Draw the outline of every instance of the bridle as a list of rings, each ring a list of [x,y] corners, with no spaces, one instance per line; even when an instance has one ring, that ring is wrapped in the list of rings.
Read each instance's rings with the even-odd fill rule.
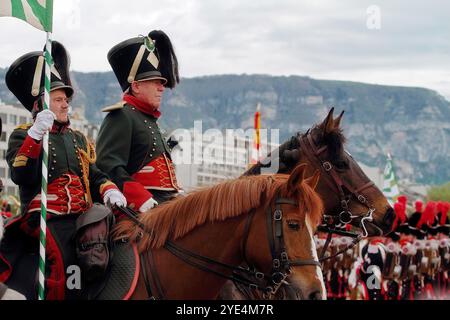
[[[313,259],[309,259],[305,260],[301,259],[290,260],[286,249],[283,231],[283,211],[280,205],[287,204],[299,207],[298,203],[290,199],[281,198],[277,196],[274,202],[274,209],[272,212],[272,205],[268,206],[266,213],[266,221],[268,240],[272,258],[271,273],[264,273],[259,271],[247,261],[247,244],[256,210],[254,209],[248,213],[244,228],[244,232],[241,243],[241,249],[244,260],[248,267],[230,265],[196,253],[182,247],[169,240],[164,244],[164,248],[172,254],[184,262],[205,272],[211,273],[217,276],[237,282],[252,289],[261,291],[265,298],[275,293],[291,272],[292,266],[316,266],[321,267],[321,263],[317,260]],[[133,209],[121,207],[117,209],[128,216],[131,220],[141,227],[144,232],[152,233],[138,219],[138,215]],[[159,279],[153,279],[160,298],[164,300],[164,294],[159,283]],[[149,296],[153,297],[150,284],[148,278],[144,273],[144,278]],[[147,254],[152,250],[142,253],[141,260],[148,260],[153,258]],[[217,270],[213,267],[225,269],[232,271],[231,275]],[[151,277],[157,277],[155,270],[153,270]]]
[[[373,221],[373,214],[376,208],[371,204],[363,193],[367,189],[375,184],[371,181],[357,188],[355,188],[341,178],[339,174],[331,162],[322,158],[322,154],[327,149],[327,145],[320,148],[316,146],[309,129],[304,135],[298,135],[297,138],[300,145],[301,149],[311,164],[316,163],[320,163],[319,167],[327,184],[333,189],[338,196],[340,201],[341,212],[336,216],[328,215],[324,215],[326,226],[320,226],[317,230],[329,233],[327,239],[320,255],[320,261],[330,259],[340,254],[353,247],[363,238],[367,237],[368,233],[366,223]],[[326,257],[324,256],[330,242],[333,233],[353,237],[353,241],[345,248],[333,255]],[[348,204],[353,196],[357,201],[368,209],[366,215],[355,215],[350,212]],[[338,229],[350,223],[356,218],[360,218],[360,226],[363,231],[362,235],[351,232],[346,232]],[[378,227],[373,225],[378,228],[382,236],[383,231]]]
[[[290,199],[277,197],[275,201],[275,207],[273,213],[271,206],[268,207],[266,217],[266,223],[268,239],[272,260],[272,269],[269,276],[265,277],[270,280],[264,292],[266,295],[274,294],[285,280],[291,272],[291,267],[296,266],[316,266],[321,267],[320,261],[313,259],[303,259],[289,260],[288,254],[286,250],[283,231],[283,212],[281,206],[282,204],[286,204],[299,207],[297,202]],[[242,244],[242,250],[245,263],[250,266],[248,262],[246,253],[247,251],[246,244],[248,239],[252,218],[253,220],[255,210],[248,216]],[[250,286],[252,288],[259,289],[253,286]]]

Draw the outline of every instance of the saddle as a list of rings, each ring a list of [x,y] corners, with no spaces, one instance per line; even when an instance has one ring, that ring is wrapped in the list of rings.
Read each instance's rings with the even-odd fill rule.
[[[140,270],[140,259],[135,245],[123,242],[112,243],[109,255],[111,259],[108,266],[101,276],[95,271],[96,278],[90,279],[83,278],[80,290],[66,290],[67,275],[65,270],[69,257],[68,248],[61,250],[53,234],[54,229],[67,224],[67,220],[63,222],[54,220],[55,225],[50,227],[47,233],[46,290],[46,300],[80,299],[119,300],[129,298],[135,290]],[[24,294],[27,299],[32,300],[37,298],[39,247],[37,239],[24,234],[20,226],[24,222],[23,218],[19,218],[14,221],[10,221],[7,225],[7,233],[1,244],[0,265],[0,282],[4,282],[10,288]],[[99,253],[104,253],[103,248],[97,247],[96,252],[87,255],[91,261],[95,261]],[[66,236],[72,239],[72,258],[75,259],[74,230]],[[77,223],[76,219],[70,219],[70,225],[75,231]],[[83,227],[83,220],[78,220],[78,227]],[[39,234],[38,228],[34,233]]]
[[[112,245],[113,257],[110,266],[101,282],[92,286],[88,295],[88,300],[128,300],[135,291],[140,271],[140,257],[136,245],[121,241],[118,241]]]
[[[94,204],[89,210],[82,214],[49,215],[47,220],[45,296],[49,300],[87,299],[92,287],[97,288],[107,271],[107,267],[112,258],[109,248],[109,233],[114,221],[111,210],[100,204]],[[40,217],[38,213],[30,213],[8,221],[6,225],[5,239],[1,242],[0,255],[0,280],[13,289],[22,293],[29,299],[37,299],[38,276]]]

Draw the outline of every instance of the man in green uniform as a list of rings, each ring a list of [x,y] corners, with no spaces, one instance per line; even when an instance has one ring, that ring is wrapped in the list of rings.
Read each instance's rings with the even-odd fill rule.
[[[52,47],[52,53],[54,64],[51,69],[50,105],[48,110],[43,110],[44,56],[42,51],[31,52],[20,57],[10,66],[5,79],[8,87],[18,99],[32,114],[34,119],[33,123],[19,125],[10,136],[6,158],[11,171],[11,179],[19,186],[22,214],[19,218],[9,222],[7,226],[5,242],[8,242],[8,229],[17,230],[37,240],[39,233],[39,214],[41,210],[41,190],[43,145],[42,141],[45,133],[49,131],[47,203],[47,256],[49,268],[47,272],[47,299],[60,299],[77,296],[76,290],[69,291],[66,287],[66,267],[78,264],[75,254],[75,246],[73,242],[78,218],[93,207],[92,195],[101,198],[107,205],[126,206],[126,199],[114,183],[109,180],[108,176],[99,170],[95,164],[95,151],[92,145],[83,134],[70,128],[69,111],[69,102],[74,92],[69,75],[69,57],[64,47],[54,40]],[[20,280],[14,278],[19,272],[22,260],[16,260],[14,271],[11,266],[0,266],[0,281],[12,280],[12,284],[25,291],[28,298],[35,298],[33,288],[24,288]],[[1,254],[8,256],[8,250],[3,248]],[[30,262],[31,267],[35,267],[34,263]]]
[[[108,59],[124,93],[122,101],[115,105],[104,109],[108,113],[101,126],[97,141],[98,158],[97,163],[98,167],[109,175],[126,197],[129,207],[144,213],[160,202],[165,201],[175,196],[180,190],[176,180],[174,167],[170,155],[170,149],[163,137],[157,122],[161,114],[159,110],[163,93],[166,87],[173,88],[179,81],[177,59],[169,38],[163,31],[151,31],[146,37],[141,36],[123,41],[112,48],[108,54]]]

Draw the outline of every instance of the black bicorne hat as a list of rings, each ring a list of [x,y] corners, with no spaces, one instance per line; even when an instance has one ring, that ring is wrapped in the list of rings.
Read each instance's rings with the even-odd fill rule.
[[[27,110],[32,111],[34,104],[41,96],[44,91],[45,64],[44,51],[34,51],[26,54],[20,57],[12,63],[7,72],[5,78],[6,84],[9,89],[23,105]],[[69,72],[70,58],[66,50],[62,44],[56,41],[52,41],[52,53],[53,65],[51,69],[51,83],[50,92],[59,89],[64,89],[68,98],[72,97],[74,91],[71,82]]]
[[[122,42],[114,46],[108,53],[107,58],[124,92],[128,90],[132,81],[142,81],[154,79],[160,79],[164,81],[164,85],[169,88],[174,88],[179,81],[178,68],[178,62],[171,42],[168,36],[162,31],[158,30],[153,30],[146,37],[142,36],[129,39]]]

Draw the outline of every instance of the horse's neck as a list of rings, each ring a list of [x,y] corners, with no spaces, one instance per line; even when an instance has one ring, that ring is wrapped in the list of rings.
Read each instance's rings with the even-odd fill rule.
[[[174,242],[177,244],[199,254],[224,262],[232,264],[240,263],[242,258],[240,252],[240,247],[242,239],[245,216],[244,215],[233,218],[230,218],[224,221],[217,221],[205,224],[196,228],[184,237]]]
[[[158,262],[158,269],[167,299],[208,299],[215,298],[221,288],[225,284],[226,279],[192,266],[176,257],[163,248],[155,252]],[[202,226],[196,228],[184,237],[174,242],[178,246],[199,255],[231,265],[238,266],[242,261],[242,257],[240,248],[243,234],[245,215],[234,218],[231,218],[221,222],[208,223]],[[229,275],[232,271],[209,264],[201,263],[212,269]]]

